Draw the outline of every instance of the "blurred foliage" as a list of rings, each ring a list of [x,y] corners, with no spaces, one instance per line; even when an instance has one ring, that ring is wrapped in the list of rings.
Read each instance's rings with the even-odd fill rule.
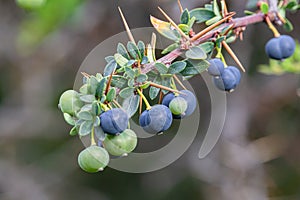
[[[259,71],[262,73],[270,75],[281,75],[285,73],[291,73],[300,74],[300,46],[299,42],[296,42],[296,46],[294,54],[289,58],[286,59],[282,61],[279,61],[272,59],[271,58],[269,64],[267,64],[259,65]]]
[[[49,33],[57,29],[61,25],[69,19],[69,18],[83,2],[83,0],[48,0],[45,5],[40,8],[30,12],[28,12],[22,23],[18,38],[18,46],[22,48],[22,50],[28,50],[28,48],[34,47],[38,45]]]

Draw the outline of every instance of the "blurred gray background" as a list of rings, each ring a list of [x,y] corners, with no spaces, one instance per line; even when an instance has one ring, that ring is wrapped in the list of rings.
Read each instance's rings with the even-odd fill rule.
[[[217,145],[207,158],[199,160],[197,156],[199,147],[210,118],[210,101],[207,97],[207,90],[200,77],[195,77],[191,80],[200,102],[201,120],[198,137],[186,153],[178,160],[164,169],[146,174],[128,174],[108,168],[103,172],[95,174],[88,174],[79,169],[77,162],[77,155],[84,147],[79,138],[67,135],[70,128],[63,120],[63,116],[57,108],[59,96],[64,90],[72,88],[77,71],[87,54],[98,44],[107,38],[124,30],[122,22],[116,7],[120,5],[131,27],[150,27],[149,14],[164,19],[156,7],[161,6],[174,20],[178,21],[179,12],[176,0],[132,0],[106,1],[102,0],[70,1],[49,0],[57,4],[46,12],[35,13],[24,11],[11,0],[0,0],[0,190],[0,200],[92,199],[111,200],[124,199],[163,200],[167,199],[216,200],[260,200],[264,199],[279,200],[300,200],[300,101],[296,88],[300,88],[299,75],[287,74],[280,76],[263,75],[257,71],[257,65],[269,62],[264,53],[264,45],[272,35],[265,24],[247,26],[243,42],[238,41],[231,46],[247,69],[247,74],[243,74],[242,83],[234,93],[228,95],[228,110],[225,127],[221,138]],[[300,40],[300,12],[287,15],[294,25],[294,31],[288,34]],[[237,12],[237,16],[242,16],[247,0],[228,0],[229,9]],[[183,6],[190,9],[202,5],[208,1],[182,0]],[[173,136],[166,136],[161,140],[155,139],[147,143],[155,148],[168,142]],[[233,60],[227,56],[228,64],[234,64]]]

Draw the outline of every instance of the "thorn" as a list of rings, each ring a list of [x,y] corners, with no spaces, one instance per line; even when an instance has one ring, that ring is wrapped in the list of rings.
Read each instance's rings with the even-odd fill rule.
[[[226,50],[229,54],[234,60],[236,62],[243,72],[245,72],[245,69],[235,54],[229,46],[225,41],[222,41],[222,44]]]
[[[186,40],[189,40],[190,39],[177,25],[160,7],[158,7],[159,10],[171,24]]]
[[[178,6],[181,14],[183,12],[183,8],[181,3],[180,0],[177,0]]]
[[[81,72],[82,75],[88,78],[91,76],[85,72]]]
[[[113,73],[114,75],[115,70],[113,70],[112,73],[111,73],[108,81],[107,84],[105,91],[105,96],[108,92],[111,84]]]
[[[170,88],[162,85],[157,84],[153,82],[151,82],[149,81],[150,86],[151,86],[162,89],[163,90],[165,90],[176,93],[183,94],[183,93],[177,90],[173,89]]]
[[[176,75],[174,74],[173,76],[177,83],[185,90],[187,90],[187,89]]]
[[[161,104],[162,102],[163,97],[163,93],[162,90],[160,90],[160,94],[158,104]]]
[[[125,27],[126,31],[131,42],[133,42],[135,45],[136,43],[131,32],[129,27],[124,16],[120,7],[118,7],[119,12]]]
[[[212,30],[218,26],[223,23],[230,18],[236,14],[237,13],[233,12],[226,17],[222,19],[214,24],[213,24],[210,26],[209,26],[203,30],[201,31],[192,38],[191,37],[191,41],[194,41],[198,39],[204,35],[208,32]]]

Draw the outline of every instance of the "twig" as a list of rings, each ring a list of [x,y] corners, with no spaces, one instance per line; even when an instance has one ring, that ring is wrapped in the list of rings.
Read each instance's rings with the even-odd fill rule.
[[[120,7],[118,7],[119,12],[121,16],[123,22],[127,33],[130,40],[132,42],[135,44],[136,44],[136,43],[132,34],[128,25],[128,23],[127,23],[125,18]]]

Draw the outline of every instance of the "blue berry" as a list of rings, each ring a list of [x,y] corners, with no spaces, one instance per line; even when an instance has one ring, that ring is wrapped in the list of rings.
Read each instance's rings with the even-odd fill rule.
[[[282,35],[278,37],[270,39],[267,43],[265,47],[266,54],[271,58],[273,59],[280,60],[290,57],[292,55],[293,55],[295,48],[295,42],[293,38],[287,35]]]
[[[146,110],[140,115],[139,122],[141,127],[147,132],[152,134],[156,134],[162,132],[166,130],[171,126],[172,122],[173,119],[172,114],[168,107],[164,105],[154,105],[150,110]]]
[[[164,105],[168,107],[169,107],[169,102],[170,104],[171,100],[173,100],[175,97],[174,93],[169,93],[165,95],[162,101],[162,105]]]
[[[214,58],[214,59],[209,60],[210,65],[207,70],[208,70],[208,73],[213,76],[219,76],[223,73],[224,69],[224,65],[222,61],[218,58]]]
[[[214,77],[213,80],[214,83],[218,89],[227,91],[231,91],[236,88],[239,83],[240,83],[241,75],[239,71],[236,67],[230,66],[226,68],[225,68],[223,73],[222,74],[220,78],[218,78]]]
[[[100,125],[104,132],[108,134],[115,135],[121,133],[127,128],[129,120],[127,113],[123,110],[119,108],[114,108],[105,112],[100,115]]]

